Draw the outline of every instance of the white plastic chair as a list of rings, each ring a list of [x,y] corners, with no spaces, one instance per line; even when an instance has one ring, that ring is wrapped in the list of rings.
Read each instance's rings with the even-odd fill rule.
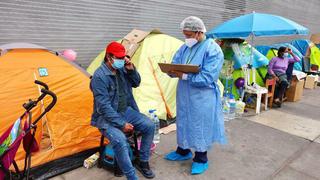
[[[256,114],[260,114],[261,105],[262,95],[265,94],[267,95],[268,93],[268,89],[261,87],[254,83],[256,82],[255,75],[255,69],[252,69],[252,73],[253,75],[252,80],[254,84],[254,86],[249,85],[250,76],[250,72],[249,72],[248,68],[244,67],[243,69],[245,76],[245,89],[241,96],[242,101],[243,100],[245,92],[250,94],[254,94],[257,96],[256,103]],[[268,98],[265,98],[265,110],[267,110],[268,100]]]
[[[252,81],[254,85],[253,87],[249,82],[250,80],[250,69],[246,66],[248,65],[244,65],[242,68],[245,76],[245,89],[242,94],[241,96],[241,100],[243,101],[244,93],[255,94],[257,95],[256,110],[256,114],[259,114],[260,112],[262,95],[265,94],[267,95],[268,91],[268,89],[261,87],[256,84],[256,72],[255,68],[252,68]],[[243,57],[245,56],[240,49],[239,45],[237,43],[233,43],[231,46],[235,54],[236,52],[238,57]],[[251,48],[250,62],[247,64],[252,64],[253,56],[253,46],[250,46]],[[267,110],[267,100],[265,100],[265,110]]]

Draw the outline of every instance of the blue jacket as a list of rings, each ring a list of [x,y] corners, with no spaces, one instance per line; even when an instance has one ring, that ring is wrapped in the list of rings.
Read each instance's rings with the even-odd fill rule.
[[[93,93],[94,99],[94,107],[91,121],[91,125],[96,127],[100,129],[107,129],[107,127],[111,125],[120,129],[124,127],[125,122],[124,118],[121,114],[117,112],[119,100],[116,77],[107,66],[105,63],[102,63],[100,67],[96,70],[91,80],[90,88]],[[120,74],[120,78],[124,78],[126,85],[125,91],[127,95],[127,101],[129,106],[138,111],[139,111],[138,107],[134,99],[132,92],[132,87],[138,87],[140,83],[141,79],[139,73],[135,70],[127,71],[123,68],[118,71]]]

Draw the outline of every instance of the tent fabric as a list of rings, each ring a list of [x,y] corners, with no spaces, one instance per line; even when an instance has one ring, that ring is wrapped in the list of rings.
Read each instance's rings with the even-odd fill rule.
[[[160,119],[168,119],[167,115],[172,118],[176,116],[176,110],[175,103],[176,93],[177,79],[171,78],[165,74],[161,72],[161,71],[158,65],[159,62],[166,63],[171,63],[173,57],[175,53],[178,49],[183,43],[183,42],[175,38],[168,35],[151,33],[141,42],[139,47],[132,58],[132,61],[138,70],[141,76],[141,83],[139,87],[133,89],[133,94],[140,110],[142,113],[147,114],[150,109],[156,109],[157,114]],[[100,66],[103,60],[105,55],[105,51],[102,51],[91,63],[87,70],[92,75],[96,69]]]
[[[270,51],[271,47],[272,48],[270,44],[270,46],[266,45],[261,45],[254,47],[262,54],[267,57],[267,55]]]
[[[183,42],[175,38],[165,34],[154,33],[150,33],[142,42],[132,58],[132,60],[141,75],[141,83],[139,87],[133,89],[133,94],[139,108],[142,113],[147,114],[150,109],[156,109],[156,112],[159,118],[165,120],[176,117],[176,88],[178,79],[174,78],[170,78],[167,74],[161,72],[158,63],[171,63],[173,56],[183,43]],[[105,51],[102,51],[92,62],[86,71],[92,75],[97,68],[101,65],[105,55]],[[220,81],[218,84],[222,93],[223,91],[223,86]]]
[[[245,42],[241,44],[237,43],[224,44],[222,48],[223,51],[225,56],[225,61],[232,60],[234,65],[233,66],[234,70],[232,73],[232,78],[233,82],[235,82],[238,78],[242,77],[243,78],[245,77],[244,72],[241,67],[246,64],[248,64],[250,60],[251,50],[251,46]],[[264,78],[266,74],[267,70],[266,66],[268,65],[269,61],[265,55],[264,55],[254,48],[253,49],[253,63],[252,61],[253,67],[257,68],[256,71],[256,83],[261,86],[264,86]],[[235,97],[237,100],[240,96],[239,91],[236,87],[234,83],[233,83],[232,84],[232,93]],[[252,76],[252,70],[250,70],[250,75],[249,84],[253,83]],[[224,82],[225,82],[224,77],[220,75],[220,79]],[[269,46],[267,50],[271,49],[269,48]],[[224,86],[230,86],[228,85],[224,84],[226,85]],[[226,68],[228,67],[223,67]]]
[[[267,67],[264,66],[256,69],[256,82],[259,86],[263,87],[265,86],[264,79],[265,75],[266,77],[267,71]],[[232,75],[232,78],[234,82],[239,78],[241,77],[243,78],[245,77],[244,73],[242,69],[237,69],[236,71],[235,69]],[[234,83],[233,82],[232,91],[233,96],[234,94],[235,99],[239,99],[240,98],[239,89],[238,90]],[[251,84],[253,82],[252,77],[253,77],[252,73],[253,73],[251,69],[250,71],[250,77],[249,84]]]
[[[19,49],[48,49],[45,47],[34,44],[26,43],[11,43],[9,44],[1,45],[0,48],[0,50],[6,51],[4,50]]]
[[[258,13],[253,12],[253,13],[248,14],[240,16],[225,22],[218,26],[213,29],[206,34],[210,37],[221,38],[245,38],[251,35],[256,36],[267,36],[290,35],[297,34],[306,35],[309,33],[308,29],[290,20],[280,16],[270,14]]]
[[[91,115],[93,107],[93,101],[92,94],[89,88],[89,75],[80,70],[79,67],[44,49],[12,49],[7,51],[4,55],[0,56],[0,73],[1,77],[0,84],[0,109],[1,107],[0,120],[1,124],[0,129],[0,135],[25,111],[22,106],[29,98],[33,99],[39,97],[39,89],[38,85],[34,84],[34,80],[37,79],[48,84],[49,88],[56,94],[58,99],[57,103],[49,113],[39,121],[36,136],[37,141],[40,142],[40,151],[32,154],[32,167],[44,164],[48,162],[99,146],[100,134],[96,128],[90,126]],[[47,96],[41,104],[40,102],[33,112],[33,117],[37,117],[43,110],[42,105],[47,106],[50,102],[50,98]],[[20,168],[24,164],[22,161],[25,155],[22,145],[18,151],[15,159],[17,160]],[[46,74],[40,72],[46,70]]]
[[[311,41],[309,40],[303,39],[299,39],[301,40],[294,40],[290,43],[304,56],[306,56],[307,52],[308,48],[309,49]]]
[[[274,57],[277,56],[278,52],[278,50],[276,49],[270,49],[267,53],[266,57],[270,60]]]
[[[252,49],[253,59],[252,57],[252,62],[250,63],[251,59],[251,45],[247,44],[240,44],[233,43],[235,44],[231,44],[231,49],[232,47],[233,53],[232,60],[234,60],[234,69],[239,69],[244,65],[248,64],[253,64],[251,65],[255,68],[258,68],[263,66],[268,65],[269,62],[267,58],[253,47]]]
[[[310,50],[311,50],[310,59],[310,64],[317,65],[319,68],[320,66],[320,51],[318,47],[316,46],[312,46]]]

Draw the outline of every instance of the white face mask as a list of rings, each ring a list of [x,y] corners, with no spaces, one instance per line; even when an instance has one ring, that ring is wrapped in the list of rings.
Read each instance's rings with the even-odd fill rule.
[[[197,39],[193,38],[189,38],[185,39],[185,43],[187,47],[188,46],[190,48],[195,45],[198,41]]]

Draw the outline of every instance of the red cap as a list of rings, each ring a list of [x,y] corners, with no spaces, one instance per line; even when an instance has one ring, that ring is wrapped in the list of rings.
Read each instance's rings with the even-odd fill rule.
[[[125,51],[125,49],[123,45],[117,42],[111,42],[106,48],[106,53],[108,53],[112,54],[116,57],[118,58],[122,58],[126,56]]]

